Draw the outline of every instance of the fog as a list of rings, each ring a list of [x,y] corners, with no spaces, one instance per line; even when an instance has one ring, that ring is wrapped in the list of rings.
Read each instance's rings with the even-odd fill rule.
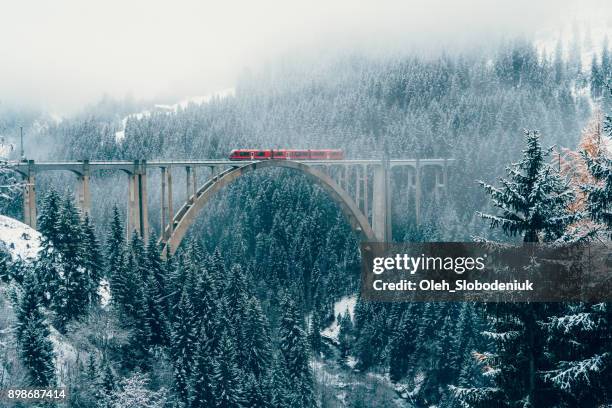
[[[412,48],[453,50],[467,45],[488,44],[492,41],[520,34],[529,36],[542,29],[553,27],[577,14],[612,15],[612,8],[603,1],[463,0],[353,1],[349,0],[288,2],[279,0],[241,1],[218,1],[184,0],[178,1],[60,0],[43,2],[31,0],[4,1],[0,21],[0,102],[5,105],[30,105],[61,114],[74,112],[105,95],[117,98],[129,96],[138,99],[175,100],[233,86],[241,72],[254,69],[279,57],[306,52],[334,53],[341,50],[365,52],[404,52]]]

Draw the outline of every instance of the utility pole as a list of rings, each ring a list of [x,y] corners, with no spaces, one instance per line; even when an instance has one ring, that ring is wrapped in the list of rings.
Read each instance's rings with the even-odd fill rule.
[[[23,126],[20,126],[20,157],[23,162],[25,159],[24,147],[23,140]]]

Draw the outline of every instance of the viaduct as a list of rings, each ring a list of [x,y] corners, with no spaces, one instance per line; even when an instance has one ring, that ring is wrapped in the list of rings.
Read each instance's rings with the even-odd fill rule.
[[[126,173],[128,184],[127,211],[127,232],[136,231],[147,241],[149,233],[149,220],[147,198],[147,175],[154,171],[161,171],[161,226],[160,243],[164,255],[169,251],[173,253],[204,206],[218,191],[244,174],[261,169],[275,167],[286,168],[301,172],[324,189],[339,206],[349,223],[363,242],[391,241],[391,206],[390,175],[393,169],[401,168],[406,172],[409,191],[414,194],[417,224],[421,214],[421,203],[423,171],[427,168],[434,178],[433,191],[435,195],[444,194],[448,185],[448,169],[453,159],[411,159],[385,160],[317,160],[300,161],[286,160],[240,161],[215,160],[151,161],[142,160],[128,161],[87,161],[36,162],[31,160],[10,163],[11,168],[21,174],[25,180],[23,199],[24,222],[36,229],[37,212],[36,207],[36,175],[48,171],[69,171],[77,176],[78,205],[83,213],[89,212],[91,207],[90,178],[96,170],[114,170]],[[186,195],[178,211],[174,212],[173,193],[173,178],[176,170],[183,168],[186,186]],[[199,176],[205,181],[199,185]]]

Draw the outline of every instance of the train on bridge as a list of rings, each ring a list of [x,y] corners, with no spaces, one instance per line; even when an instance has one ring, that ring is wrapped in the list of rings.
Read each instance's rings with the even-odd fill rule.
[[[244,161],[265,160],[344,160],[344,154],[342,150],[338,149],[310,149],[306,150],[292,149],[271,149],[267,150],[253,149],[235,149],[230,152],[229,159],[237,161],[244,160]]]

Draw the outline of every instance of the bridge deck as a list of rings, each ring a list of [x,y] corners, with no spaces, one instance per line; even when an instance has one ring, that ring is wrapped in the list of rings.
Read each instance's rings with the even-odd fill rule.
[[[34,171],[43,171],[62,170],[80,173],[86,165],[89,170],[121,170],[129,172],[137,166],[149,168],[162,167],[208,167],[223,166],[240,167],[257,161],[233,161],[222,159],[208,159],[206,160],[169,160],[131,161],[125,160],[111,161],[12,161],[7,164],[15,169],[24,171],[30,169]],[[383,160],[369,159],[348,159],[344,160],[295,160],[295,162],[311,165],[322,165],[326,166],[335,165],[380,165]],[[393,159],[389,161],[389,167],[404,166],[409,166],[413,167],[417,165],[424,166],[434,165],[438,166],[447,163],[453,162],[455,159]]]

